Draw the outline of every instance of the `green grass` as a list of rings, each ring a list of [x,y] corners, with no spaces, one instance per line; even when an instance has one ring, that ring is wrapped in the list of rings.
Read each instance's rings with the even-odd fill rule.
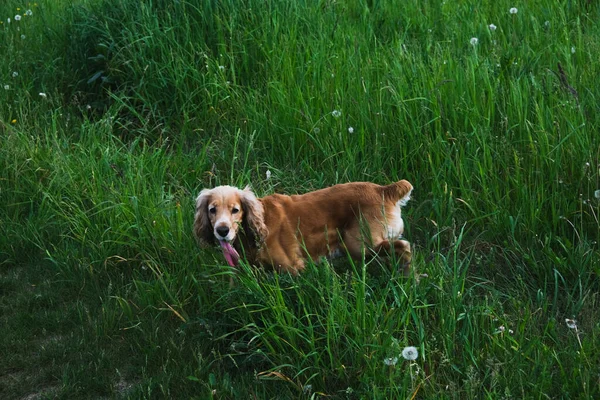
[[[0,398],[296,398],[600,398],[599,248],[600,180],[599,98],[600,8],[595,2],[557,1],[497,2],[383,1],[132,1],[84,0],[29,3],[7,0],[0,5],[0,322]],[[385,265],[345,260],[311,266],[297,279],[243,264],[230,288],[231,271],[217,249],[199,249],[191,234],[194,196],[204,187],[251,184],[258,196],[274,193],[300,193],[347,181],[389,182],[407,178],[416,188],[405,213],[406,237],[414,246],[414,275],[403,279]],[[410,362],[399,356],[405,346],[417,346],[420,357]],[[568,328],[566,319],[577,319],[577,329]],[[400,357],[393,367],[383,361]]]

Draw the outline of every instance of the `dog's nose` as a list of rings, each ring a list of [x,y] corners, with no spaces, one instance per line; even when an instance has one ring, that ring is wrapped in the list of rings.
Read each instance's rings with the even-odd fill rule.
[[[227,236],[229,232],[229,228],[226,226],[221,226],[216,228],[217,233],[223,238]]]

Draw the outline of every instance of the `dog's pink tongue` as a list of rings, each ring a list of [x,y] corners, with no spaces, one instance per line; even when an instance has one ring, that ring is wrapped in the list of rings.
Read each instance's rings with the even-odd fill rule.
[[[218,241],[221,246],[226,260],[231,267],[234,267],[238,265],[239,259],[239,255],[236,250],[232,247],[230,243],[226,241]]]

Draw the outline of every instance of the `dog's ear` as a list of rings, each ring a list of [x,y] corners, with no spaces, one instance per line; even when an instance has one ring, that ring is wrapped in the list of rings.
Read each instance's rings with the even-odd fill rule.
[[[211,189],[203,189],[196,199],[196,205],[193,229],[194,235],[201,246],[210,246],[216,244],[213,228],[208,215],[208,206],[212,193]]]
[[[247,185],[240,193],[240,198],[244,212],[244,220],[254,235],[257,242],[261,243],[267,238],[268,231],[264,221],[264,208],[262,204]]]

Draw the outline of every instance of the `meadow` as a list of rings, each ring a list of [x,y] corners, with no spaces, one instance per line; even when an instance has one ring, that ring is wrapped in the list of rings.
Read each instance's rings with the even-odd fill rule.
[[[316,398],[378,399],[455,398],[600,398],[600,175],[600,23],[600,3],[581,0],[475,1],[309,0],[61,0],[30,2],[3,0],[0,7],[0,399],[87,398]],[[344,259],[310,266],[299,278],[243,264],[233,272],[218,249],[200,249],[192,235],[194,199],[200,189],[222,184],[252,187],[257,195],[301,193],[344,182],[369,181],[384,184],[407,178],[416,189],[403,214],[414,256],[410,278],[376,260],[357,262]],[[410,345],[418,351],[417,359],[405,359],[401,352]]]

